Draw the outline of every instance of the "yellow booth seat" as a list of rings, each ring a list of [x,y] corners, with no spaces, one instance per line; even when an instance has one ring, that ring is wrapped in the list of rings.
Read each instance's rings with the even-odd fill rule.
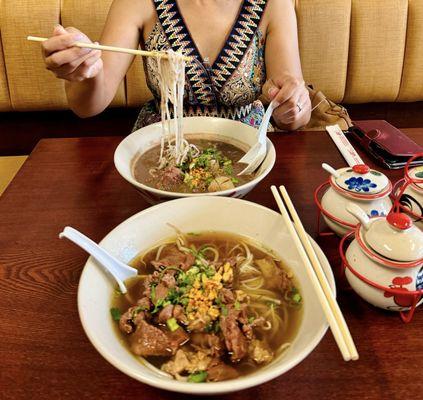
[[[353,103],[384,102],[406,102],[423,100],[423,0],[296,0],[295,5],[297,13],[300,50],[305,79],[336,102]],[[67,108],[63,81],[55,79],[51,73],[45,69],[41,58],[39,44],[26,41],[26,35],[49,36],[55,24],[60,23],[66,26],[74,26],[87,33],[93,41],[98,39],[112,0],[0,0],[0,111],[16,111],[59,109]],[[146,86],[141,60],[137,58],[119,89],[112,106],[137,107],[152,96]]]

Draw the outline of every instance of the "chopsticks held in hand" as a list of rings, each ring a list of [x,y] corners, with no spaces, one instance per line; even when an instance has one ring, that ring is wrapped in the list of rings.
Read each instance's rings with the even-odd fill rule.
[[[306,270],[315,290],[337,344],[345,361],[358,360],[359,356],[347,325],[338,304],[327,280],[321,265],[310,242],[309,238],[303,226],[292,202],[284,186],[280,187],[281,196],[274,185],[271,189],[291,236],[304,263]]]
[[[81,42],[75,42],[72,46],[83,48],[89,48],[98,50],[107,51],[117,52],[135,55],[144,56],[163,58],[168,58],[167,52],[151,51],[147,51],[134,49],[117,47],[111,46],[107,46],[98,44]],[[26,39],[30,41],[41,42],[48,40],[47,38],[40,37],[28,36]],[[191,61],[191,57],[181,56],[185,61]]]

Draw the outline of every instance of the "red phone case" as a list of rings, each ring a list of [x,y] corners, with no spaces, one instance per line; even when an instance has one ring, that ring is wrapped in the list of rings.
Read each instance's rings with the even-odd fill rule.
[[[384,120],[367,120],[363,121],[354,121],[354,125],[361,130],[364,134],[364,136],[360,138],[356,134],[355,137],[363,147],[369,149],[372,142],[376,144],[391,155],[398,157],[410,157],[415,155],[415,154],[423,152],[423,147],[416,143],[400,130]]]

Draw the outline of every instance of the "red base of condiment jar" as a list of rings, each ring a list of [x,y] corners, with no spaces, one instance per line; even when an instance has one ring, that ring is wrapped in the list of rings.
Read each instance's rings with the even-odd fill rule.
[[[346,258],[345,249],[345,244],[351,239],[355,232],[353,231],[345,235],[342,239],[339,246],[339,251],[342,261],[341,267],[343,272],[347,269],[358,279],[367,285],[375,289],[383,292],[385,298],[393,297],[394,303],[403,308],[410,308],[406,311],[399,311],[400,317],[404,323],[409,323],[412,319],[417,306],[423,296],[423,289],[412,291],[402,287],[402,282],[393,282],[393,285],[389,287],[381,285],[372,281],[356,271],[349,263]]]

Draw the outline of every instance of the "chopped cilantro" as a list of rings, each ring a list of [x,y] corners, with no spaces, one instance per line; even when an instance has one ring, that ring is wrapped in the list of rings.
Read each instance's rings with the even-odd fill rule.
[[[208,374],[207,371],[200,371],[189,375],[188,378],[188,382],[197,383],[205,382],[207,378]]]
[[[251,324],[254,322],[255,318],[256,317],[252,316],[248,318],[248,323]]]
[[[111,308],[110,311],[112,318],[115,321],[119,321],[121,317],[121,311],[117,308]]]
[[[166,298],[168,300],[169,304],[178,304],[179,300],[180,294],[175,288],[170,288]]]
[[[161,299],[158,299],[153,310],[150,312],[153,314],[158,312],[160,308],[161,308],[164,306],[165,300],[163,298],[159,298]]]

